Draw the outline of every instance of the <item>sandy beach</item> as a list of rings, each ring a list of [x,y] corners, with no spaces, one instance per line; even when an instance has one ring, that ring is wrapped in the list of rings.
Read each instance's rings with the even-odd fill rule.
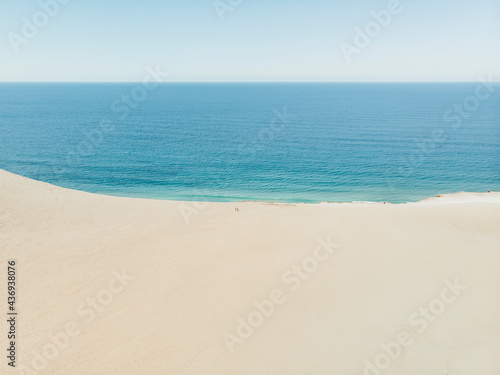
[[[0,217],[1,311],[6,310],[7,261],[15,258],[18,275],[17,332],[19,339],[16,368],[7,373],[66,375],[114,374],[119,375],[199,374],[222,375],[356,375],[498,375],[500,346],[500,193],[461,193],[415,203],[394,205],[378,203],[335,204],[197,203],[118,198],[70,190],[0,171]],[[8,323],[2,318],[1,335],[8,332]],[[1,340],[3,353],[8,340]]]

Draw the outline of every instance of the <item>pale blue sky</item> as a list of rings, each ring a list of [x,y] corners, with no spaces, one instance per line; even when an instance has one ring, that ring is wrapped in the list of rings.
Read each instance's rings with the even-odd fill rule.
[[[170,81],[472,81],[481,75],[493,75],[497,81],[500,76],[500,0],[401,0],[402,12],[394,16],[390,24],[348,64],[340,48],[342,42],[353,43],[355,27],[363,28],[372,18],[370,12],[387,8],[387,0],[245,0],[221,21],[213,6],[213,0],[72,0],[61,9],[36,36],[19,46],[19,53],[15,53],[8,36],[10,32],[20,35],[24,17],[31,19],[40,8],[37,0],[14,1],[0,2],[0,81],[140,81],[147,65],[160,65],[171,73]]]

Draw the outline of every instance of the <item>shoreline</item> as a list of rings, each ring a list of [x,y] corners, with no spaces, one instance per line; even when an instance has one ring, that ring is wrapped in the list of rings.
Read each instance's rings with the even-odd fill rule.
[[[221,201],[205,200],[179,200],[128,196],[99,193],[95,193],[83,190],[68,188],[42,181],[33,179],[4,170],[0,168],[0,183],[2,175],[9,175],[35,182],[45,184],[56,188],[104,197],[151,201],[156,201],[191,204],[203,203],[214,204],[235,204],[254,203],[268,205],[288,205],[292,206],[307,205],[313,206],[317,205],[321,206],[334,205],[411,205],[429,203],[444,203],[487,202],[500,203],[500,192],[493,191],[481,192],[469,192],[465,191],[453,193],[445,193],[439,194],[433,197],[427,197],[418,201],[411,201],[396,203],[392,203],[388,201],[332,201],[310,202],[292,202],[285,200],[281,201],[263,200],[252,200],[248,199],[242,200],[225,200]]]

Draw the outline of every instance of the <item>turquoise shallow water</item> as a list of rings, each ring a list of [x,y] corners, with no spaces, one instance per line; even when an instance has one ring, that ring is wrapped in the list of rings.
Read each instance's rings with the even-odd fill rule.
[[[4,84],[0,85],[0,168],[32,178],[70,188],[111,195],[182,200],[209,200],[213,201],[254,200],[295,202],[348,201],[383,201],[398,202],[415,201],[438,194],[466,191],[500,191],[500,85],[493,93],[475,83],[449,84],[164,84],[145,92],[136,84]]]

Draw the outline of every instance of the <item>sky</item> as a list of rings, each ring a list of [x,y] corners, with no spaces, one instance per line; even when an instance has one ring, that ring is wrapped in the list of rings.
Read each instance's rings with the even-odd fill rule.
[[[500,0],[399,0],[384,1],[374,0],[78,0],[2,0],[0,4],[0,81],[113,82],[140,82],[148,66],[159,66],[170,73],[169,81],[465,81],[475,81],[480,76],[491,76],[500,81]]]

